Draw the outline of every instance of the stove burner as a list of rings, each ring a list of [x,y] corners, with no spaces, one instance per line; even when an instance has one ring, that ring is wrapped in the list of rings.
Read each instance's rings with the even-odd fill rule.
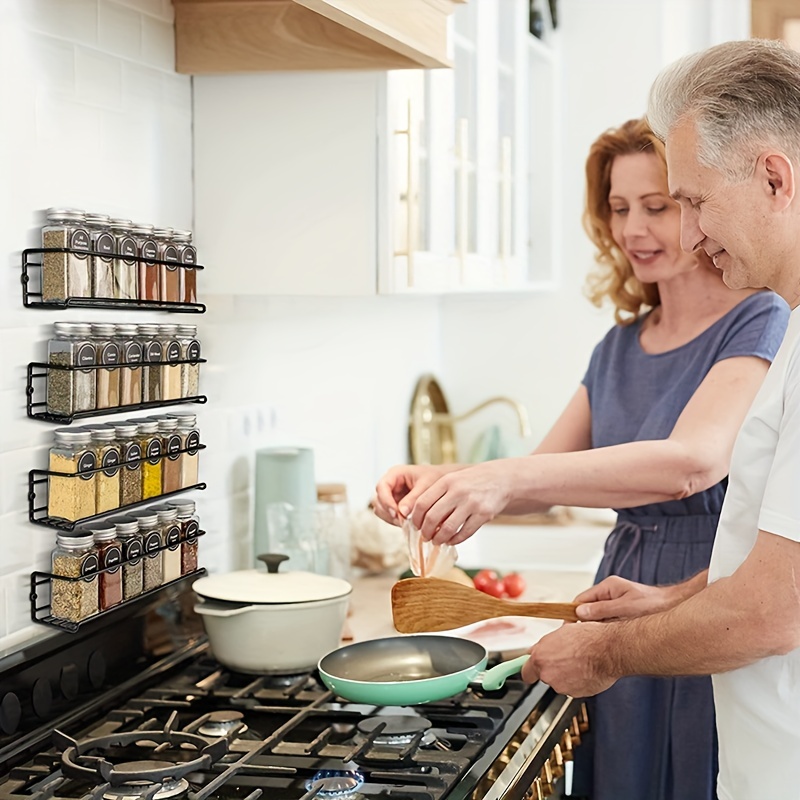
[[[435,742],[437,738],[435,733],[431,730],[432,724],[429,720],[421,716],[403,715],[381,715],[365,718],[357,724],[357,731],[368,736],[379,727],[383,727],[380,733],[372,739],[374,744],[398,747],[408,745],[415,737],[422,733],[420,745],[427,746]]]
[[[305,784],[305,788],[310,791],[317,790],[315,797],[320,798],[339,798],[354,797],[364,782],[364,777],[360,772],[353,770],[320,770],[309,780]]]
[[[217,711],[209,714],[208,717],[198,729],[199,734],[216,738],[229,736],[233,731],[238,735],[245,733],[248,729],[247,725],[243,723],[243,713],[235,711]]]
[[[108,787],[103,794],[104,800],[166,800],[180,796],[186,793],[189,788],[189,782],[182,778],[175,778],[165,777],[157,783],[137,778],[141,775],[149,773],[155,770],[173,766],[177,769],[178,765],[167,762],[149,761],[120,763],[115,769],[120,775],[131,774],[131,780],[126,782],[121,785]]]

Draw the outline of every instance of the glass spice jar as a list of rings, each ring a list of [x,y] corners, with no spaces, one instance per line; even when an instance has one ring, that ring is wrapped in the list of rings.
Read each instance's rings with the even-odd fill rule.
[[[163,545],[162,553],[163,573],[163,582],[167,583],[181,577],[181,544],[180,537],[181,529],[177,521],[177,509],[167,505],[160,505],[153,509],[157,514]]]
[[[143,590],[143,575],[144,571],[143,558],[143,541],[139,529],[137,519],[129,516],[114,518],[115,534],[121,545],[122,551],[122,592],[123,600],[129,600],[141,594]]]
[[[131,300],[138,300],[138,265],[136,259],[138,255],[137,242],[131,234],[132,221],[125,219],[110,219],[110,230],[115,239],[115,252],[117,256],[113,261],[114,297],[118,299]]]
[[[115,239],[109,228],[111,218],[106,214],[87,213],[85,218],[90,237],[90,242],[92,253],[89,264],[91,288],[91,296],[97,298],[114,298],[114,266]]]
[[[180,269],[180,301],[186,303],[197,303],[197,271],[195,267],[197,263],[197,254],[196,249],[192,244],[192,232],[188,230],[174,230],[173,235],[173,241],[178,247],[178,259],[182,265]]]
[[[143,454],[146,460],[142,462],[142,500],[160,496],[162,492],[162,448],[161,439],[158,433],[158,422],[153,420],[137,420],[137,438]]]
[[[121,364],[126,365],[119,368],[119,406],[140,404],[142,400],[143,347],[138,338],[138,325],[125,323],[116,325],[116,332],[121,354]]]
[[[181,366],[179,362],[181,357],[181,347],[176,338],[178,325],[174,324],[160,324],[157,329],[162,348],[162,361],[160,383],[162,400],[181,399]]]
[[[78,623],[90,617],[98,612],[98,557],[91,531],[78,530],[58,532],[56,536],[56,546],[51,553],[51,571],[53,575],[83,579],[76,581],[51,579],[51,612],[54,617]]]
[[[116,529],[114,524],[105,522],[93,524],[90,528],[93,536],[98,558],[100,571],[98,577],[99,610],[103,611],[121,603],[123,598],[122,581],[122,550],[120,541],[116,537]]]
[[[158,245],[154,237],[154,229],[153,225],[139,224],[132,227],[131,232],[136,240],[138,253],[140,259],[138,270],[138,292],[139,300],[150,301],[160,301],[159,282],[159,265],[149,260],[158,258]]]
[[[181,549],[181,574],[185,575],[198,570],[198,542],[199,522],[195,510],[195,502],[191,500],[177,500],[168,504],[177,510],[177,521],[180,527]]]
[[[138,339],[142,346],[143,358],[144,363],[142,375],[142,402],[157,402],[162,400],[161,377],[161,364],[163,357],[163,349],[158,336],[158,324],[138,324]]]
[[[184,363],[180,365],[181,372],[180,391],[180,398],[195,397],[199,395],[199,373],[200,365],[197,360],[201,357],[200,343],[196,340],[197,326],[190,324],[179,324],[177,328],[177,337],[181,350],[181,359]]]
[[[64,428],[54,431],[55,442],[49,453],[49,471],[63,474],[59,475],[52,474],[48,476],[48,516],[73,521],[93,516],[96,512],[96,475],[94,471],[96,464],[96,457],[91,445],[91,436],[89,430]]]
[[[120,452],[116,442],[116,433],[113,427],[109,425],[96,425],[89,428],[97,465],[101,469],[96,474],[95,486],[96,490],[96,513],[100,514],[120,507]]]
[[[142,448],[139,440],[137,423],[133,421],[113,424],[117,445],[119,446],[121,463],[120,476],[120,506],[128,506],[140,502],[143,498],[142,457]]]
[[[117,408],[120,404],[120,347],[115,339],[116,333],[116,326],[108,323],[96,323],[91,325],[92,340],[95,347],[97,364],[102,366],[96,370],[96,408]]]
[[[83,211],[67,208],[50,208],[47,213],[47,221],[42,230],[42,245],[43,249],[64,248],[78,252],[47,252],[43,253],[42,272],[42,298],[44,302],[61,301],[71,297],[91,297],[91,288],[88,252],[90,248],[89,232],[85,225],[85,216]]]
[[[181,436],[177,432],[178,419],[169,417],[158,419],[157,429],[162,441],[161,443],[162,453],[165,456],[162,460],[162,493],[167,494],[178,491],[182,488],[181,483]]]
[[[130,515],[137,520],[138,527],[142,538],[144,556],[143,561],[143,591],[149,591],[157,588],[163,584],[163,571],[162,540],[157,515],[152,508]]]
[[[58,369],[50,369],[47,374],[46,395],[48,413],[70,416],[83,411],[94,410],[96,402],[96,379],[94,370]],[[54,326],[56,337],[48,341],[48,364],[61,367],[93,366],[95,362],[95,351],[93,343],[89,341],[91,330],[89,323],[78,323],[56,322]]]
[[[168,415],[177,420],[177,431],[180,436],[181,444],[181,478],[180,482],[181,488],[187,488],[198,484],[199,476],[199,449],[200,439],[196,424],[196,415],[191,412],[174,411]]]
[[[170,261],[172,264],[160,264],[160,280],[159,287],[161,300],[169,302],[180,302],[180,274],[178,264],[178,248],[173,240],[173,231],[170,227],[165,229],[155,229],[154,234],[159,247],[159,253],[158,258],[163,261]]]

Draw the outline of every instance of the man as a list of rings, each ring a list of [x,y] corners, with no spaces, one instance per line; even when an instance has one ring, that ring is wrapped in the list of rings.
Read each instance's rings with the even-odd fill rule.
[[[793,310],[785,339],[743,424],[734,449],[727,492],[708,573],[676,587],[647,587],[612,577],[580,595],[578,614],[585,623],[564,626],[535,645],[522,676],[529,681],[541,679],[558,690],[577,696],[594,695],[625,675],[713,675],[720,753],[719,798],[737,800],[797,798],[800,791],[800,434],[800,311],[794,311],[800,304],[800,55],[775,42],[751,40],[724,44],[678,61],[662,72],[651,91],[647,120],[666,144],[670,191],[682,209],[682,246],[689,251],[704,249],[732,288],[769,287],[782,296]]]

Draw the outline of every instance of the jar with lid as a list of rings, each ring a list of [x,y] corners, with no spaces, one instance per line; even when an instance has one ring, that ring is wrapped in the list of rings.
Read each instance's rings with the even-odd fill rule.
[[[162,539],[157,515],[152,508],[131,515],[137,522],[143,545],[143,591],[149,591],[162,585],[163,581]]]
[[[162,555],[163,569],[163,582],[167,583],[181,577],[181,544],[180,537],[181,529],[177,521],[177,509],[167,505],[160,505],[153,509],[157,514],[163,545]]]
[[[144,365],[142,375],[142,402],[157,402],[162,400],[161,375],[161,363],[163,359],[163,350],[162,345],[158,337],[159,333],[159,326],[155,324],[138,324],[138,339],[142,347]]]
[[[100,571],[98,577],[99,610],[104,611],[122,602],[122,549],[120,541],[116,537],[116,529],[114,524],[106,522],[99,522],[89,527],[93,535],[98,558]]]
[[[116,442],[116,431],[111,425],[92,425],[90,429],[91,439],[97,465],[100,470],[96,474],[95,486],[96,490],[96,513],[100,514],[120,507],[120,452]]]
[[[142,476],[142,448],[139,440],[137,423],[133,420],[114,424],[116,443],[119,447],[121,464],[120,475],[120,506],[128,506],[139,502],[143,499]]]
[[[114,237],[110,230],[110,217],[104,214],[86,213],[86,226],[89,231],[91,248],[93,252],[90,258],[90,276],[92,297],[99,298],[113,298],[115,289],[113,267],[114,263],[115,241]]]
[[[199,449],[200,439],[196,424],[196,415],[191,412],[175,411],[167,415],[177,420],[177,429],[181,442],[181,473],[180,483],[182,489],[197,485],[199,480]]]
[[[61,301],[71,297],[91,297],[91,288],[89,262],[90,236],[85,224],[85,216],[83,211],[67,208],[50,208],[47,213],[47,221],[42,230],[42,245],[44,249],[64,248],[78,252],[47,252],[43,253],[42,272],[42,298],[44,302]]]
[[[119,406],[120,390],[120,347],[115,339],[116,333],[116,326],[108,323],[93,323],[91,327],[92,340],[95,348],[97,365],[103,365],[96,370],[96,408],[114,408]]]
[[[185,363],[181,364],[180,398],[197,397],[199,393],[199,373],[200,365],[198,360],[201,356],[200,342],[196,339],[197,331],[197,326],[192,324],[179,324],[177,328],[177,337],[181,350],[181,360]]]
[[[131,300],[138,300],[138,265],[136,259],[138,255],[137,243],[131,233],[132,223],[129,219],[111,219],[109,227],[115,241],[114,251],[116,256],[113,262],[114,290],[114,297],[118,299]]]
[[[192,244],[192,232],[188,230],[173,230],[173,241],[178,247],[178,259],[181,263],[180,274],[180,301],[186,303],[197,303],[197,256],[196,249]]]
[[[49,471],[56,474],[48,475],[48,516],[73,521],[93,516],[96,512],[96,472],[96,456],[91,444],[91,436],[89,431],[79,428],[64,428],[54,431],[55,442],[49,453]],[[66,477],[70,475],[78,477]]]
[[[126,516],[114,519],[115,534],[121,545],[122,551],[122,594],[123,600],[129,600],[141,594],[143,590],[143,541],[138,525],[138,520],[134,517]]]
[[[345,485],[337,483],[317,484],[317,497],[316,518],[319,550],[327,556],[327,574],[349,581],[351,574],[351,538],[350,519]]]
[[[174,324],[162,324],[158,326],[159,332],[158,336],[162,346],[162,363],[160,380],[162,400],[181,399],[181,366],[179,362],[181,357],[181,347],[176,337],[178,325]]]
[[[166,457],[162,458],[162,493],[166,494],[178,491],[182,488],[181,481],[181,437],[177,430],[178,420],[171,417],[166,417],[158,420],[157,429],[161,439],[162,454]]]
[[[143,455],[145,459],[142,463],[142,500],[160,496],[162,492],[162,449],[161,438],[158,433],[158,421],[144,419],[137,421],[137,438]]]
[[[158,259],[158,245],[154,237],[154,226],[144,224],[138,224],[131,227],[131,232],[137,243],[138,255],[140,259],[138,270],[138,292],[139,300],[148,301],[160,301],[159,284],[159,265],[149,259]]]
[[[96,407],[96,380],[95,371],[91,369],[56,369],[48,369],[46,391],[47,409],[49,413],[70,416],[80,412],[92,410]],[[55,338],[48,341],[48,363],[57,367],[66,367],[93,366],[95,362],[95,345],[90,341],[91,327],[86,323],[55,322]]]
[[[198,569],[198,544],[199,522],[195,510],[195,501],[182,499],[170,502],[169,505],[177,510],[177,521],[180,527],[181,549],[181,574],[185,575]]]
[[[98,556],[91,531],[77,529],[68,532],[64,530],[56,534],[56,545],[51,554],[51,574],[71,578],[81,578],[81,580],[51,580],[51,612],[54,617],[76,623],[84,620],[98,612]]]
[[[125,323],[116,325],[116,333],[121,354],[121,363],[127,366],[121,366],[119,372],[119,405],[124,406],[142,403],[142,376],[143,346],[138,337],[138,325]]]
[[[154,233],[159,249],[158,258],[163,261],[173,262],[168,264],[160,264],[159,289],[162,302],[180,302],[180,277],[178,261],[178,248],[173,239],[173,231],[170,227],[163,229],[156,229]]]

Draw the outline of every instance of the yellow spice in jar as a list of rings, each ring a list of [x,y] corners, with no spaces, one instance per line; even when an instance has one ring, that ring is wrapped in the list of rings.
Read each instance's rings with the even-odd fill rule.
[[[74,521],[92,516],[96,513],[95,489],[96,474],[90,474],[88,478],[79,477],[73,478],[50,475],[48,489],[48,516]],[[73,474],[78,472],[79,454],[72,457],[63,456],[59,454],[51,452],[49,459],[49,471]]]
[[[154,464],[149,461],[144,461],[142,465],[143,493],[142,491],[143,499],[161,496],[162,492],[162,462],[159,460]]]

